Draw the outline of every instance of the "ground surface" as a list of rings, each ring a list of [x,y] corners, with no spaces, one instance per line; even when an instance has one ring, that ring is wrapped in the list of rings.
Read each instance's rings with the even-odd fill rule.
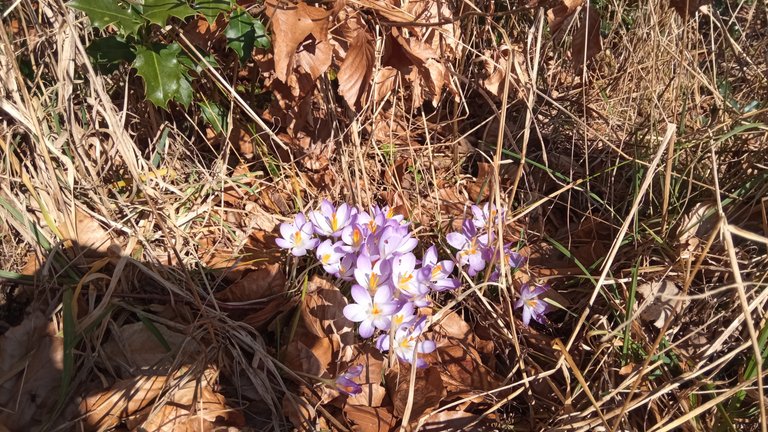
[[[765,365],[768,349],[766,270],[768,266],[768,11],[764,1],[385,1],[268,2],[75,0],[69,3],[25,0],[4,6],[0,80],[0,431],[53,430],[622,430],[633,431],[766,430]],[[418,256],[434,243],[442,260],[456,256],[445,234],[459,229],[472,204],[490,202],[507,212],[493,232],[525,259],[494,282],[489,269],[473,277],[455,270],[460,288],[430,294],[424,338],[436,342],[427,368],[415,370],[361,337],[342,311],[351,301],[349,283],[327,275],[312,256],[297,259],[276,246],[280,224],[318,208],[323,199],[358,207],[385,206],[410,221]],[[546,318],[526,324],[517,302],[524,286],[548,286]],[[353,365],[363,365],[360,395],[346,396],[334,381]]]

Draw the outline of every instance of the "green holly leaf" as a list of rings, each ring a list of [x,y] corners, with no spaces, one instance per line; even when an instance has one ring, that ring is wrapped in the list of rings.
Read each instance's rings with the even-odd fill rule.
[[[164,27],[170,17],[175,17],[183,19],[195,14],[195,10],[188,5],[185,0],[144,0],[142,15],[149,21]]]
[[[265,48],[269,48],[270,44],[265,27],[260,21],[256,19],[245,10],[241,8],[238,8],[231,14],[229,23],[225,31],[229,47],[237,53],[242,61],[249,58],[254,47]]]
[[[232,2],[229,0],[199,0],[195,2],[195,8],[197,12],[203,15],[209,23],[213,23],[220,14],[230,11],[232,7]]]
[[[102,73],[107,74],[114,72],[124,63],[132,62],[135,58],[135,54],[132,50],[130,45],[114,36],[95,39],[85,50],[89,56],[94,67]]]
[[[179,60],[179,56],[181,48],[178,44],[174,43],[166,46],[148,47],[141,46],[137,47],[136,56],[133,66],[144,80],[146,97],[156,106],[167,109],[167,102],[172,99],[188,106],[192,99],[192,89],[185,68]]]
[[[197,103],[201,109],[204,119],[213,129],[217,133],[223,133],[228,130],[228,119],[227,112],[217,104],[209,101],[205,101]]]
[[[114,0],[73,0],[66,4],[72,8],[79,10],[85,13],[91,21],[92,25],[102,30],[108,26],[114,24],[122,34],[135,34],[144,21],[132,5]]]

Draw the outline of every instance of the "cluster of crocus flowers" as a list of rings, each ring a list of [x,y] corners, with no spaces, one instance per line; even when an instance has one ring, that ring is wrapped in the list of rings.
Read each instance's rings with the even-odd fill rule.
[[[513,244],[507,243],[500,249],[494,235],[499,224],[504,225],[506,212],[489,203],[485,203],[482,207],[474,205],[471,208],[472,217],[463,219],[461,231],[447,234],[447,242],[457,250],[455,261],[464,268],[470,277],[474,277],[492,266],[493,270],[488,276],[488,280],[494,282],[499,280],[502,262],[510,269],[516,269],[525,265],[526,259],[523,255],[513,250]],[[515,305],[516,309],[522,308],[522,321],[527,327],[532,319],[542,324],[546,323],[546,314],[551,310],[551,306],[540,297],[551,288],[547,285],[535,285],[525,284],[521,287],[520,296]]]
[[[418,313],[419,308],[431,306],[431,293],[455,289],[461,284],[453,276],[455,264],[452,260],[440,260],[435,245],[428,247],[420,260],[414,253],[419,241],[412,236],[409,223],[388,208],[373,207],[368,211],[345,204],[336,206],[324,199],[319,209],[306,215],[298,213],[292,222],[281,224],[280,231],[282,237],[276,240],[278,245],[298,257],[307,255],[313,250],[322,268],[331,275],[352,283],[350,294],[353,301],[344,308],[343,313],[348,320],[359,324],[359,335],[369,339],[378,333],[377,346],[383,352],[391,351],[403,361],[422,367],[427,363],[418,356],[432,352],[436,344],[423,338],[427,320]]]
[[[461,231],[448,233],[446,237],[447,242],[458,251],[454,260],[464,268],[470,277],[474,277],[484,271],[489,265],[493,266],[493,270],[489,275],[489,281],[498,281],[502,261],[508,268],[515,269],[523,266],[526,261],[525,257],[513,250],[513,244],[505,244],[499,251],[498,242],[494,241],[496,228],[499,224],[503,225],[506,212],[502,209],[497,209],[495,205],[486,202],[482,207],[475,205],[471,206],[472,217],[463,219]]]
[[[343,314],[349,320],[359,324],[358,331],[362,338],[376,337],[376,346],[383,352],[390,352],[403,361],[421,367],[428,366],[423,356],[437,349],[434,342],[423,337],[427,324],[426,317],[419,314],[419,308],[432,306],[430,296],[434,293],[456,289],[461,283],[453,275],[458,264],[471,278],[481,274],[484,280],[497,281],[503,267],[515,269],[525,265],[525,257],[513,250],[512,243],[501,246],[494,234],[499,225],[504,223],[505,211],[490,204],[471,207],[471,216],[463,220],[461,231],[449,233],[445,239],[457,251],[454,260],[440,260],[437,248],[433,245],[427,248],[420,259],[414,253],[419,241],[412,236],[409,222],[388,208],[373,207],[368,211],[345,204],[336,206],[324,199],[318,209],[307,214],[300,213],[290,222],[281,224],[277,244],[298,258],[313,253],[326,273],[352,283],[350,294],[352,301],[344,307]],[[515,307],[522,308],[523,323],[527,326],[531,319],[544,323],[550,306],[539,297],[550,287],[524,285]],[[354,367],[338,377],[336,387],[345,394],[354,394],[360,390],[352,379],[359,375],[358,367]]]

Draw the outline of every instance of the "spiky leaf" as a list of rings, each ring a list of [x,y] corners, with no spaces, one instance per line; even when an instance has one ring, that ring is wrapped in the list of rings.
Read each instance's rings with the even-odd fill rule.
[[[215,133],[224,133],[228,128],[227,120],[228,122],[227,112],[217,104],[209,101],[205,101],[199,103],[203,116],[206,122],[211,125]]]
[[[195,14],[195,10],[190,7],[185,0],[144,0],[142,15],[152,23],[164,26],[170,17],[175,17],[182,19]]]
[[[213,23],[215,21],[219,14],[228,12],[232,9],[232,4],[231,0],[199,0],[195,2],[195,8],[197,12],[203,15],[209,23]]]
[[[128,4],[114,0],[73,0],[66,4],[72,8],[79,10],[85,13],[91,21],[92,25],[102,30],[112,24],[116,25],[121,34],[134,34],[143,23],[142,19],[133,6]]]
[[[254,47],[268,49],[270,45],[265,26],[260,21],[256,19],[245,10],[241,8],[238,8],[231,14],[229,23],[225,31],[229,47],[235,51],[239,56],[241,60],[247,59],[251,54]]]
[[[108,74],[117,70],[120,65],[131,62],[135,59],[135,54],[132,50],[130,45],[114,36],[96,39],[87,47],[86,51],[90,57],[93,65],[98,70],[103,73]]]
[[[192,91],[188,78],[185,73],[184,67],[179,60],[180,46],[176,43],[169,45],[149,48],[142,46],[137,47],[136,57],[132,65],[144,80],[146,97],[156,106],[166,109],[168,100],[173,99],[187,105],[192,101]]]

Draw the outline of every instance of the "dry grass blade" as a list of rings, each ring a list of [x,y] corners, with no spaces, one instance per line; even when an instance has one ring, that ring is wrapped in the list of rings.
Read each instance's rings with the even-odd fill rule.
[[[3,10],[0,51],[0,430],[75,429],[220,430],[571,430],[768,430],[765,382],[768,353],[768,107],[768,17],[761,2],[661,2],[560,0],[519,2],[410,0],[288,1],[175,0],[173,9],[155,2],[100,1],[109,18],[85,0],[12,2]],[[328,275],[318,249],[298,258],[277,246],[297,212],[308,216],[325,199],[367,210],[382,206],[408,220],[418,261],[432,244],[462,282],[457,289],[438,290],[431,279],[420,309],[425,333],[382,352],[386,339],[362,339],[361,327],[343,312],[362,297],[354,271],[343,280]],[[465,218],[480,218],[474,205],[487,202],[506,209],[506,217],[484,227],[489,238],[470,237],[486,267],[459,266],[455,240]],[[160,108],[147,99],[146,59],[157,57],[159,93],[176,91]],[[344,233],[325,236],[349,249],[369,248],[384,230],[374,222],[359,227],[366,244],[347,245]],[[412,278],[383,273],[399,304],[417,298],[401,285]],[[420,370],[403,361],[412,342],[429,349]],[[359,262],[339,261],[339,274]]]

